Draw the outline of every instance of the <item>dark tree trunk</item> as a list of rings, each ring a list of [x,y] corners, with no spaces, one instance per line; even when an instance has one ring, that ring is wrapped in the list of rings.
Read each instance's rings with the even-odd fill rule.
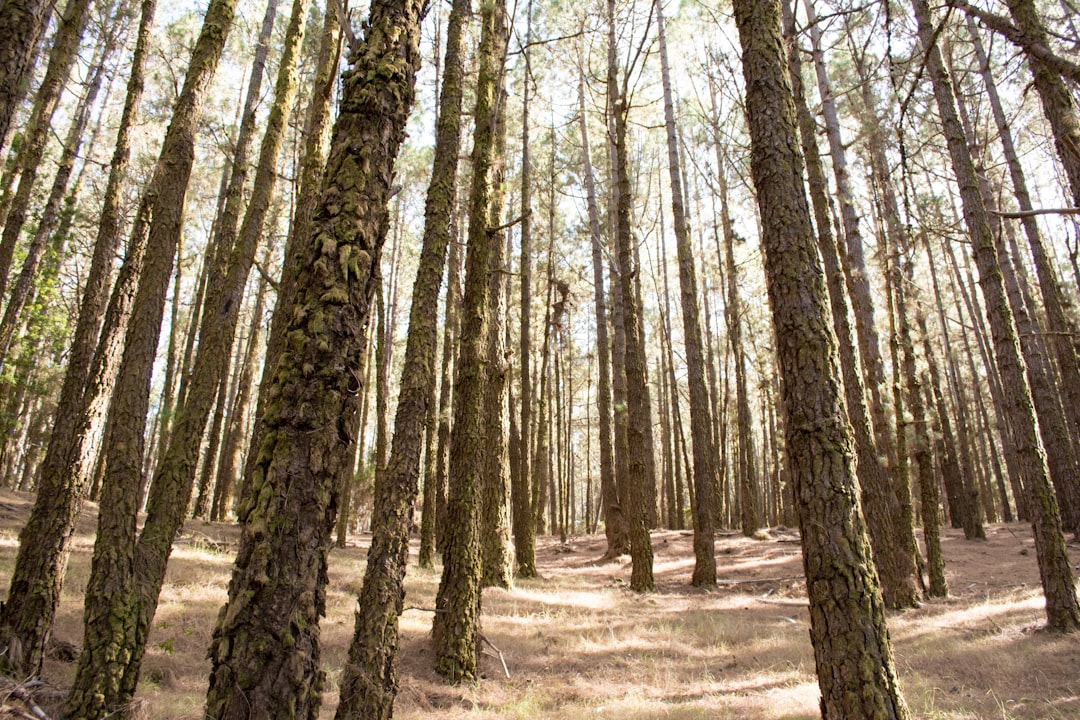
[[[958,119],[947,73],[934,40],[930,10],[925,0],[913,0],[921,42],[926,53],[928,70],[961,194],[965,222],[974,245],[982,292],[986,300],[986,312],[994,339],[994,350],[1006,395],[1006,407],[1031,507],[1037,554],[1046,602],[1048,626],[1055,631],[1070,632],[1080,629],[1080,614],[1072,570],[1067,557],[1057,504],[1050,487],[1045,455],[1041,445],[1029,387],[1020,353],[1014,322],[1006,297],[989,221],[979,190],[975,168]]]
[[[304,235],[293,238],[300,261],[297,267],[295,301],[278,312],[287,312],[290,342],[278,360],[263,419],[263,430],[240,547],[226,608],[222,611],[211,648],[212,671],[205,715],[209,718],[245,718],[255,716],[317,717],[323,681],[318,623],[325,610],[326,563],[339,492],[357,429],[361,398],[359,372],[382,242],[385,236],[392,169],[415,94],[415,74],[419,64],[421,2],[388,0],[372,4],[364,39],[352,50],[352,66],[343,76],[342,106],[335,128],[320,199]]]
[[[135,680],[127,676],[126,666],[140,620],[139,593],[136,584],[136,515],[151,374],[175,252],[181,230],[184,199],[193,162],[193,143],[204,97],[212,79],[235,12],[232,0],[215,0],[209,5],[155,170],[142,199],[138,215],[148,218],[145,261],[141,270],[110,412],[115,419],[104,450],[106,467],[102,483],[102,504],[91,572],[85,599],[83,649],[73,686],[64,707],[64,717],[95,717],[117,710],[130,700]]]

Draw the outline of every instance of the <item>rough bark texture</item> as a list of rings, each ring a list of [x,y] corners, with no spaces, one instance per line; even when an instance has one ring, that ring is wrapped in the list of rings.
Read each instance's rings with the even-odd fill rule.
[[[338,495],[359,416],[364,329],[370,311],[378,260],[387,221],[387,205],[394,163],[415,94],[422,1],[374,1],[362,42],[352,51],[352,66],[343,76],[343,94],[319,202],[306,236],[293,239],[300,255],[294,304],[279,311],[289,313],[286,348],[278,361],[263,420],[263,441],[259,448],[241,542],[227,603],[220,614],[210,651],[212,666],[206,713],[207,718],[287,717],[316,718],[324,676],[320,665],[319,620],[325,610],[326,565]]]
[[[997,361],[1005,391],[1006,409],[1029,499],[1041,577],[1046,600],[1048,627],[1056,631],[1070,632],[1080,629],[1080,615],[1072,569],[1068,561],[1057,503],[1050,487],[1045,455],[1041,444],[1029,387],[994,245],[993,234],[981,196],[974,166],[956,111],[948,76],[933,37],[932,19],[926,0],[913,0],[921,42],[926,53],[928,73],[934,87],[935,98],[960,191],[965,223],[973,243]]]
[[[54,3],[47,0],[6,0],[0,7],[0,152],[7,138],[13,119],[24,93],[22,89],[32,69],[32,60],[47,21],[48,14]]]
[[[104,449],[106,460],[101,499],[102,505],[84,611],[84,640],[78,670],[63,713],[68,718],[96,717],[119,708],[129,700],[135,684],[126,678],[127,663],[132,659],[133,639],[139,616],[136,586],[135,534],[137,502],[151,374],[177,242],[181,231],[184,198],[192,166],[194,138],[206,90],[212,79],[234,14],[233,0],[214,0],[209,7],[152,177],[143,197],[139,214],[149,218],[145,261],[141,272],[110,411],[113,425]]]
[[[497,195],[492,179],[497,163],[498,115],[503,93],[502,87],[507,29],[505,5],[499,0],[485,0],[480,10],[481,38],[479,47],[472,163],[473,179],[469,199],[469,228],[459,346],[455,380],[454,420],[450,443],[450,473],[453,480],[448,490],[446,536],[443,573],[436,599],[436,614],[433,628],[436,671],[452,683],[475,680],[479,641],[482,553],[479,528],[485,455],[487,451],[484,412],[486,348],[488,344],[490,259],[495,251],[491,228],[498,223],[498,209],[492,207],[492,197]]]
[[[407,565],[409,534],[417,492],[424,425],[430,410],[438,332],[437,309],[455,199],[462,102],[462,29],[471,9],[468,0],[455,0],[447,25],[447,41],[433,169],[426,202],[424,238],[412,296],[409,325],[390,455],[383,479],[376,487],[372,523],[372,537],[349,656],[342,680],[337,719],[390,718],[398,686],[396,674],[397,628],[404,597],[403,581]]]
[[[1028,45],[1025,50],[1034,79],[1034,84],[1053,133],[1058,156],[1067,177],[1074,207],[1080,207],[1080,122],[1074,97],[1067,86],[1058,68],[1052,67],[1047,58]],[[1048,48],[1047,34],[1032,0],[1006,0],[1017,29],[1035,46]]]
[[[847,416],[854,433],[860,496],[864,507],[878,511],[868,513],[867,522],[884,600],[890,608],[911,607],[918,599],[914,552],[905,553],[897,539],[898,503],[889,482],[888,472],[878,451],[870,416],[848,305],[848,293],[837,241],[832,231],[827,182],[817,144],[814,120],[807,105],[802,82],[802,68],[798,45],[794,40],[794,19],[785,6],[785,31],[792,44],[788,48],[787,60],[792,83],[801,141],[817,232],[817,245],[823,261],[831,310],[832,326],[837,339]]]
[[[579,124],[582,137],[583,167],[591,245],[598,368],[597,403],[598,413],[598,437],[600,448],[601,493],[607,547],[606,556],[615,557],[625,552],[627,543],[625,522],[619,502],[615,474],[612,440],[612,396],[611,355],[603,267],[603,243],[590,148],[587,118],[585,111],[584,76],[580,75],[578,84]]]
[[[715,541],[712,521],[714,476],[713,461],[714,450],[712,440],[708,390],[706,386],[701,327],[696,274],[687,217],[684,205],[667,47],[661,3],[657,0],[656,9],[660,47],[669,176],[671,185],[673,221],[677,249],[690,407],[694,471],[697,502],[695,507],[694,542],[695,565],[691,581],[694,586],[714,586],[716,581]]]
[[[0,615],[0,646],[9,647],[6,656],[12,670],[24,676],[37,672],[59,600],[79,505],[89,480],[89,472],[68,472],[72,457],[77,455],[76,434],[98,335],[104,313],[111,266],[119,244],[119,197],[129,157],[129,135],[141,99],[146,48],[156,8],[156,0],[144,0],[120,123],[98,225],[98,231],[76,324],[53,427],[39,473],[37,497],[31,515],[21,534],[19,550],[8,593]],[[15,637],[23,652],[21,661],[12,646]],[[98,433],[83,433],[84,440]]]
[[[296,239],[304,241],[309,237],[312,219],[319,200],[320,185],[324,170],[331,101],[335,84],[341,43],[341,31],[337,13],[325,11],[311,98],[307,109],[304,127],[304,144],[300,169],[300,179],[292,230],[285,249],[281,276],[278,283],[276,308],[291,308],[296,296],[296,279],[305,249]],[[256,418],[263,418],[269,389],[273,383],[278,360],[285,349],[290,313],[283,311],[272,315],[256,406]],[[261,443],[263,423],[255,422],[242,475],[240,499],[248,497]]]
[[[1045,311],[1048,331],[1046,342],[1053,350],[1061,377],[1060,387],[1063,397],[1064,411],[1068,418],[1073,438],[1080,436],[1080,362],[1072,337],[1075,333],[1075,325],[1068,316],[1066,309],[1068,300],[1062,289],[1035,218],[1029,215],[1020,219],[1031,250]],[[981,40],[972,20],[969,15],[968,25],[1000,141],[1009,172],[1018,206],[1021,211],[1031,211],[1033,207],[1024,171],[1018,156],[1010,127]]]
[[[784,64],[779,3],[736,0],[734,7],[742,48],[752,149],[752,171],[762,216],[766,273],[783,387],[788,456],[795,485],[811,614],[811,638],[814,646],[823,718],[907,718],[908,713],[899,691],[880,592],[857,496],[851,430],[844,419],[834,337],[829,326],[826,291],[815,247],[801,174],[791,90]]]
[[[614,230],[619,282],[618,293],[621,298],[621,326],[625,342],[624,367],[626,391],[626,490],[625,505],[632,563],[630,587],[640,593],[653,590],[652,549],[649,528],[648,473],[646,453],[648,446],[646,436],[649,414],[646,389],[646,369],[643,362],[644,353],[634,275],[638,271],[633,262],[633,244],[631,214],[633,200],[629,172],[627,150],[627,107],[625,95],[619,88],[617,62],[609,51],[608,88],[608,114],[614,130],[612,141],[613,151],[612,162],[614,189]],[[609,41],[614,42],[614,0],[608,0]]]

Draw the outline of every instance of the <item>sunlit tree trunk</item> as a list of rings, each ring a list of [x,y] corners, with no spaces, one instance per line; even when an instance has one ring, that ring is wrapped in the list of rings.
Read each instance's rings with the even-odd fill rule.
[[[856,466],[862,503],[867,512],[867,524],[873,548],[873,554],[886,605],[896,608],[909,607],[918,601],[919,593],[915,575],[914,551],[906,551],[899,539],[899,504],[889,481],[888,472],[878,451],[857,352],[848,306],[849,285],[845,286],[843,265],[832,227],[829,209],[828,188],[816,140],[816,126],[806,102],[798,44],[794,42],[794,18],[784,7],[787,32],[792,41],[788,48],[787,63],[793,87],[795,105],[817,232],[817,244],[823,262],[831,311],[831,324],[837,339],[847,417],[852,426],[858,460]]]
[[[469,201],[469,228],[459,346],[455,380],[454,418],[450,446],[450,474],[452,478],[448,493],[443,573],[435,603],[436,613],[433,628],[436,671],[450,682],[473,681],[477,675],[476,664],[479,645],[481,569],[480,514],[487,439],[484,435],[485,364],[487,359],[489,274],[494,250],[492,229],[499,224],[499,207],[491,202],[499,193],[493,186],[493,176],[502,159],[497,156],[499,107],[503,96],[503,70],[508,29],[505,6],[501,0],[486,0],[480,8],[481,38],[479,47],[472,166],[473,178]]]
[[[117,710],[131,699],[135,680],[126,673],[140,619],[139,594],[136,584],[136,513],[151,374],[175,252],[181,230],[184,199],[193,162],[193,142],[205,94],[213,78],[234,14],[233,0],[215,0],[209,5],[157,164],[142,199],[138,215],[148,218],[145,262],[141,270],[110,412],[116,418],[104,449],[106,466],[102,486],[102,503],[90,577],[85,600],[83,649],[74,683],[64,707],[64,717],[95,717]]]
[[[708,402],[709,398],[705,377],[703,345],[699,314],[697,280],[682,186],[675,121],[675,112],[661,2],[657,0],[656,7],[660,49],[669,176],[671,189],[673,221],[677,251],[690,406],[694,477],[697,501],[694,516],[694,544],[695,564],[691,582],[695,586],[714,586],[716,581],[715,541],[712,519],[714,502],[713,493],[714,484],[713,450]]]
[[[733,8],[742,46],[748,117],[752,146],[751,166],[761,212],[766,275],[773,318],[786,415],[787,446],[799,509],[804,563],[810,606],[811,630],[824,718],[905,718],[909,715],[899,691],[880,592],[856,492],[855,461],[851,427],[844,421],[835,340],[829,324],[826,291],[814,243],[797,147],[795,117],[789,78],[784,64],[779,2],[736,0]]]

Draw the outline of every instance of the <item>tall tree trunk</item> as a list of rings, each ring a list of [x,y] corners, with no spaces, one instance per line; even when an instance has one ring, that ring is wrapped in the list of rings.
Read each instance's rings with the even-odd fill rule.
[[[783,58],[779,2],[736,0],[733,8],[743,50],[743,67],[747,90],[747,111],[752,144],[751,166],[762,218],[766,276],[773,317],[786,414],[787,446],[798,504],[804,563],[811,611],[811,630],[824,718],[876,717],[905,719],[909,715],[899,691],[880,592],[856,492],[855,461],[851,428],[844,420],[834,336],[829,326],[826,291],[812,233],[796,141],[795,111]]]
[[[193,160],[193,143],[205,93],[210,85],[234,15],[233,0],[214,0],[208,8],[158,161],[139,208],[139,216],[148,217],[146,252],[120,365],[110,413],[116,419],[104,450],[106,466],[102,486],[102,505],[85,605],[83,654],[63,714],[68,717],[98,716],[119,709],[130,699],[134,683],[126,674],[125,664],[139,620],[135,542],[137,496],[140,483],[150,379],[175,252],[182,224],[183,205]]]
[[[678,257],[684,341],[689,391],[695,487],[697,500],[694,516],[694,546],[695,564],[691,582],[693,586],[710,587],[716,584],[715,538],[712,517],[714,506],[713,490],[715,482],[712,458],[714,454],[708,403],[709,399],[705,378],[703,345],[699,314],[697,281],[686,210],[684,203],[667,48],[661,2],[655,3],[659,36],[669,174],[672,198],[673,223]]]
[[[489,276],[495,241],[491,230],[499,224],[498,206],[493,207],[492,198],[498,195],[492,179],[501,160],[497,155],[499,106],[503,101],[503,72],[508,31],[505,4],[500,0],[490,0],[481,6],[480,19],[482,30],[479,50],[472,166],[473,178],[469,201],[470,218],[458,356],[455,381],[454,420],[450,444],[450,474],[454,481],[449,487],[443,573],[435,603],[437,609],[433,629],[436,671],[452,683],[475,680],[479,643],[481,570],[480,515],[486,441],[484,436],[485,388],[484,366],[487,358]]]
[[[627,531],[616,484],[612,442],[612,401],[611,356],[605,286],[603,268],[603,242],[589,140],[588,125],[585,109],[584,76],[582,71],[578,83],[578,120],[582,138],[583,168],[591,244],[598,371],[597,399],[601,494],[607,547],[605,557],[613,558],[624,553],[627,548]]]
[[[1020,220],[1029,244],[1037,275],[1047,322],[1047,341],[1054,353],[1060,374],[1064,405],[1074,439],[1080,436],[1080,359],[1071,338],[1076,328],[1067,315],[1067,296],[1063,293],[1035,217],[1027,215]],[[1033,209],[1026,178],[1015,147],[1011,129],[1000,100],[996,83],[990,70],[989,62],[973,20],[968,16],[968,26],[1005,159],[1007,164],[1017,203],[1021,211],[1029,211]]]
[[[643,593],[653,589],[652,548],[649,532],[648,473],[646,452],[652,450],[646,441],[646,427],[649,423],[643,343],[633,274],[639,270],[633,264],[633,246],[631,215],[632,199],[627,152],[627,102],[625,92],[619,85],[618,68],[615,54],[609,51],[608,81],[608,114],[614,129],[613,136],[614,232],[622,313],[621,323],[625,342],[624,370],[626,381],[626,448],[627,454],[626,505],[632,566],[630,588]],[[608,0],[609,43],[614,44],[615,26],[614,0]]]
[[[1013,318],[1006,297],[989,221],[979,190],[975,169],[956,111],[947,73],[934,40],[932,20],[926,0],[913,0],[920,40],[926,53],[926,61],[953,166],[960,190],[965,222],[974,245],[987,314],[994,340],[994,351],[1005,389],[1008,415],[1030,502],[1037,554],[1046,602],[1048,626],[1055,631],[1068,632],[1080,629],[1080,613],[1072,570],[1067,557],[1057,504],[1050,486],[1045,456],[1040,440],[1029,387],[1020,352]]]
[[[287,310],[291,308],[296,296],[296,286],[302,255],[307,250],[298,243],[308,241],[312,221],[319,199],[320,185],[324,172],[332,96],[335,89],[342,34],[337,14],[329,9],[324,14],[311,98],[307,108],[303,131],[304,143],[299,170],[300,177],[290,235],[286,244],[277,294],[276,309],[271,320],[256,407],[255,418],[262,419],[267,405],[269,389],[273,383],[278,361],[285,348],[289,318]],[[242,477],[239,499],[243,500],[249,496],[262,441],[262,421],[254,423]]]
[[[506,392],[510,371],[503,339],[507,310],[505,295],[508,276],[506,246],[506,233],[504,228],[486,230],[491,245],[488,271],[486,360],[484,364],[483,433],[485,445],[480,503],[481,585],[508,588],[513,584],[514,556],[510,528],[510,497],[507,470],[507,434],[503,416],[506,403]],[[492,192],[489,201],[489,228],[499,228],[501,211],[505,203],[505,188],[504,184],[506,135],[505,116],[506,94],[497,97],[496,140],[491,177]]]
[[[101,383],[90,383],[96,343],[105,310],[107,286],[121,234],[119,204],[122,183],[128,166],[131,127],[135,120],[142,93],[144,62],[156,5],[155,0],[143,0],[136,45],[130,67],[127,91],[99,219],[97,237],[86,281],[50,439],[42,463],[34,508],[20,535],[20,546],[5,603],[0,611],[0,646],[7,647],[6,661],[22,675],[37,673],[59,600],[79,506],[90,479],[96,447],[93,442],[102,428],[85,422],[88,411],[85,398],[96,391],[99,398],[106,397],[105,387],[112,388],[111,372]],[[18,644],[21,648],[22,662],[16,662]]]
[[[343,74],[342,102],[318,203],[304,234],[292,238],[299,257],[294,302],[286,308],[290,341],[280,357],[262,421],[264,426],[241,543],[226,607],[219,617],[210,652],[212,667],[206,713],[208,719],[277,715],[286,707],[291,717],[316,718],[322,686],[318,622],[325,609],[326,563],[339,491],[357,429],[360,394],[359,369],[381,247],[386,228],[392,169],[415,94],[415,74],[419,64],[421,1],[387,0],[373,3],[362,41],[353,48],[351,68]]]
[[[50,135],[52,119],[76,56],[89,16],[90,0],[68,0],[54,38],[47,70],[38,90],[16,162],[19,178],[18,187],[5,217],[0,217],[4,229],[0,238],[0,299],[8,295],[8,279],[15,250],[29,211],[35,182]],[[9,9],[5,3],[3,15],[7,17]],[[17,17],[18,8],[11,8]]]
[[[828,188],[816,140],[816,126],[806,102],[798,44],[794,42],[794,17],[784,5],[786,31],[791,41],[787,57],[806,168],[817,233],[817,245],[823,261],[831,311],[831,324],[837,340],[847,417],[853,429],[857,459],[856,469],[862,503],[867,512],[866,519],[882,593],[887,606],[894,608],[912,607],[918,600],[919,592],[916,580],[914,552],[905,550],[897,525],[900,514],[899,504],[889,481],[888,472],[878,451],[856,348],[847,301],[850,286],[845,287],[843,265],[829,215]]]
[[[519,280],[520,284],[520,336],[518,350],[520,369],[520,417],[519,432],[520,438],[519,463],[512,495],[512,518],[519,577],[528,578],[537,576],[535,561],[535,537],[536,531],[531,512],[531,420],[533,393],[531,382],[532,340],[532,297],[531,186],[532,182],[529,127],[530,98],[533,84],[531,56],[528,46],[532,36],[533,1],[529,0],[526,6],[526,29],[523,52],[524,62],[520,181],[521,203]]]
[[[398,686],[396,674],[397,626],[404,599],[403,582],[407,563],[409,531],[417,492],[421,445],[425,421],[431,416],[437,343],[438,300],[456,197],[463,85],[462,30],[471,9],[469,0],[454,0],[448,21],[445,65],[437,123],[435,157],[426,201],[424,236],[410,310],[409,330],[400,384],[391,452],[382,483],[376,483],[372,525],[373,533],[357,615],[336,718],[390,718]],[[434,503],[425,503],[424,522],[429,527],[428,553],[432,548]],[[425,486],[425,497],[434,500],[433,488]],[[445,342],[443,353],[453,353],[450,344]]]

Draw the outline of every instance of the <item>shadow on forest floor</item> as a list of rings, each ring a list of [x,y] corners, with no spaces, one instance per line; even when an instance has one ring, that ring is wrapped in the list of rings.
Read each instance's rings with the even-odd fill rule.
[[[542,537],[536,558],[542,578],[519,582],[512,591],[488,589],[483,598],[483,633],[503,654],[509,678],[495,652],[482,658],[483,681],[473,686],[448,687],[433,673],[429,631],[439,571],[409,570],[405,613],[401,618],[400,686],[394,718],[569,720],[588,717],[625,720],[719,718],[794,720],[819,716],[798,536],[790,530],[774,529],[754,539],[727,533],[717,534],[718,587],[705,592],[688,586],[693,564],[692,535],[687,531],[653,532],[657,591],[643,596],[629,590],[629,557],[599,563],[605,547],[603,536],[574,537],[567,543]],[[1030,528],[1019,523],[987,526],[987,542],[966,542],[959,531],[946,530],[943,542],[952,597],[888,617],[905,698],[918,718],[1048,720],[1080,717],[1080,638],[1041,633],[1043,602]],[[139,694],[150,719],[200,718],[209,670],[206,651],[217,612],[224,601],[239,530],[234,526],[190,521],[175,549],[148,647]],[[340,672],[348,645],[369,536],[362,534],[331,554],[327,616],[322,623],[323,659],[329,680],[321,717],[332,718]],[[96,511],[91,504],[81,521],[54,637],[67,643],[81,643],[81,599],[88,578]],[[17,535],[34,498],[0,490],[0,590],[5,591],[17,548]],[[70,681],[75,664],[49,659],[43,675],[61,690]],[[1074,566],[1080,563],[1080,548],[1070,545]]]

